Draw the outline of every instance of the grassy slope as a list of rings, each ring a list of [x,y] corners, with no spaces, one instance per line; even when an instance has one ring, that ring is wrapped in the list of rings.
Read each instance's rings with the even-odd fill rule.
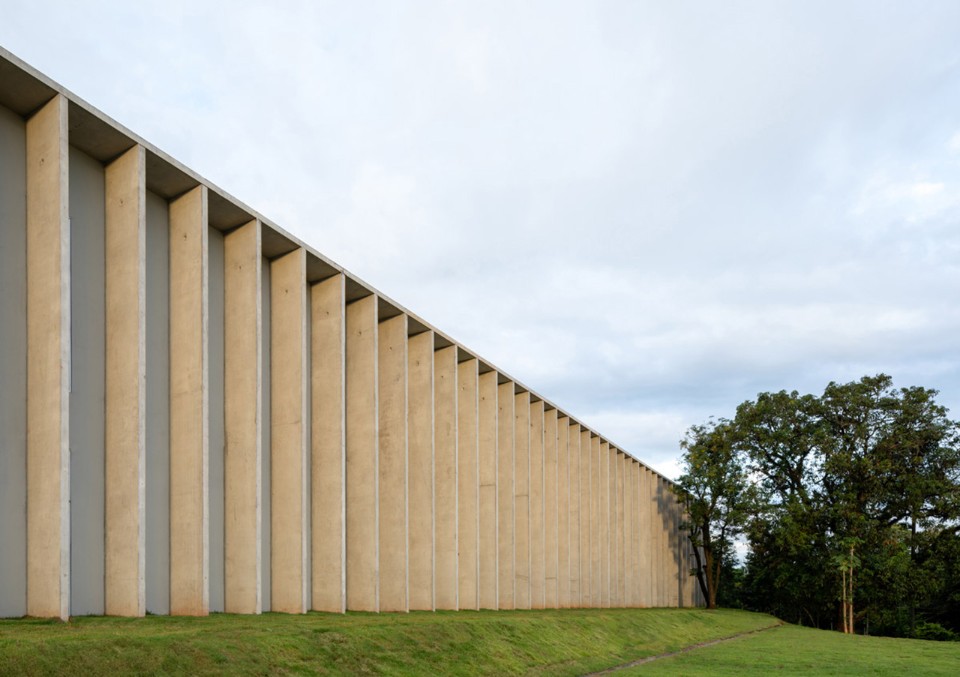
[[[596,610],[371,614],[289,616],[269,613],[259,617],[218,615],[198,619],[159,617],[124,619],[96,617],[78,618],[67,624],[34,620],[0,621],[0,674],[100,675],[114,673],[166,674],[263,673],[370,674],[581,674],[720,637],[770,625],[776,621],[769,616],[732,611],[660,610]]]
[[[714,646],[696,650],[676,657],[656,661],[617,674],[642,676],[655,675],[734,675],[741,677],[776,674],[838,675],[889,675],[899,677],[907,675],[960,675],[960,643],[954,643],[843,635],[839,633],[786,625],[781,627]]]

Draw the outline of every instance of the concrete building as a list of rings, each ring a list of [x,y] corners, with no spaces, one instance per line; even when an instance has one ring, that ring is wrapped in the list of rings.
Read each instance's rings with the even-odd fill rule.
[[[679,529],[682,511],[667,480],[574,417],[5,51],[0,54],[0,616],[124,615],[332,611],[697,605],[701,601],[689,576],[690,550]]]

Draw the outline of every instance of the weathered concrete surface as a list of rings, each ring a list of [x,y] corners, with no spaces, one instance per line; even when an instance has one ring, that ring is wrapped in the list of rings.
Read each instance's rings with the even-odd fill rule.
[[[435,432],[434,437],[435,493],[435,604],[437,609],[454,610],[459,609],[458,554],[458,520],[457,397],[457,346],[450,346],[435,351],[434,374],[434,412]]]
[[[409,609],[434,611],[434,389],[434,333],[429,331],[408,338],[408,413],[409,531]]]
[[[514,384],[508,381],[498,384],[498,593],[500,609],[516,609],[515,556],[515,434],[515,407]]]
[[[489,371],[478,376],[478,419],[479,529],[479,572],[478,576],[480,608],[495,609],[499,608],[498,580],[498,423],[497,372]]]
[[[476,359],[469,359],[458,364],[457,385],[458,398],[457,407],[458,423],[457,427],[458,465],[458,605],[460,609],[479,609],[479,499],[478,430],[478,363]]]

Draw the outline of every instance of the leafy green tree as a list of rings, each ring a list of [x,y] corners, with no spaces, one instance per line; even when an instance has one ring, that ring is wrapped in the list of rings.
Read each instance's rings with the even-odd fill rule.
[[[709,609],[715,609],[723,570],[733,558],[733,540],[741,532],[749,514],[753,491],[748,479],[743,456],[734,447],[730,421],[721,420],[703,425],[692,425],[681,442],[684,472],[678,480],[688,514],[688,522],[683,525],[694,547],[696,566],[694,572]]]

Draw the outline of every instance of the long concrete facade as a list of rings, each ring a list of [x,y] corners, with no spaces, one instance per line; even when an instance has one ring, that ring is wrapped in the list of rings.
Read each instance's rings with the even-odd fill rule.
[[[703,603],[689,573],[693,554],[682,530],[683,512],[670,481],[582,422],[14,57],[0,49],[0,617],[110,615],[374,611],[690,606]]]

